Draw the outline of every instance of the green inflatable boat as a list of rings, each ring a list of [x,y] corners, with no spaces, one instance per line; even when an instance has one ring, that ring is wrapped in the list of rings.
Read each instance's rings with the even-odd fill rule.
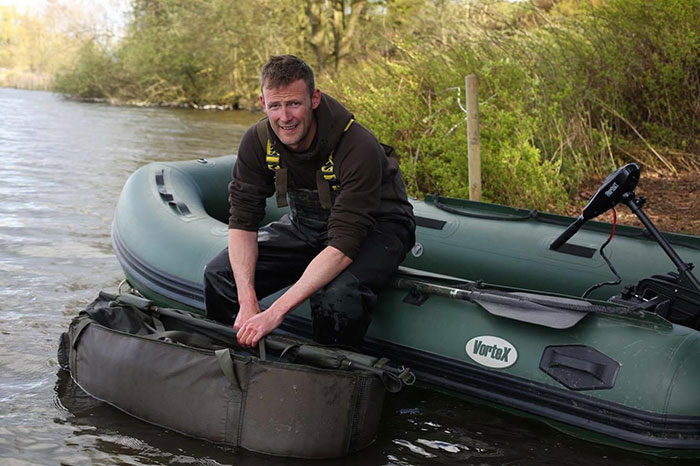
[[[416,244],[389,288],[382,292],[363,349],[412,368],[419,382],[540,418],[560,428],[591,439],[657,454],[700,457],[700,289],[689,262],[700,262],[700,237],[658,233],[642,211],[643,199],[633,196],[639,171],[631,164],[611,175],[578,219],[488,204],[435,197],[412,201],[418,224]],[[132,289],[160,305],[203,313],[202,273],[207,262],[226,246],[228,213],[227,188],[235,156],[214,159],[150,164],[136,171],[126,183],[117,206],[112,233],[114,249]],[[611,235],[611,225],[591,220],[617,203],[628,204],[648,228],[618,227],[603,257],[598,249]],[[310,337],[310,312],[305,304],[286,317],[280,331]],[[265,223],[285,214],[269,201]],[[621,278],[620,284],[595,285],[613,281],[616,272]],[[588,290],[588,299],[576,298]],[[275,295],[262,301],[271,304]]]

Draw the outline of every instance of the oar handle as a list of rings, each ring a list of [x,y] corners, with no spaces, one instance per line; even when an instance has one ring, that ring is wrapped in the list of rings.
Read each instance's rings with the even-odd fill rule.
[[[416,291],[428,294],[456,299],[469,300],[473,292],[472,291],[446,286],[436,284],[412,279],[402,278],[396,278],[392,280],[392,285],[400,289],[412,291]]]

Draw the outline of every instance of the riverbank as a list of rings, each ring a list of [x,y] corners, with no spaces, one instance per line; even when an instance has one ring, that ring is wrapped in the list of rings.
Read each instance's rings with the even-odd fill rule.
[[[642,168],[642,178],[636,191],[638,195],[643,195],[649,200],[644,207],[646,212],[661,231],[700,235],[700,210],[697,205],[697,199],[700,199],[700,155],[688,153],[683,156],[696,163],[688,163],[675,174],[669,170],[649,169]],[[219,112],[238,111],[249,113],[251,121],[264,116],[260,111],[242,110],[235,105],[199,105],[195,103],[177,102],[163,102],[127,101],[103,98],[86,98],[64,95],[64,99],[77,102],[103,104],[121,107],[189,109]],[[584,177],[574,195],[564,203],[564,209],[554,209],[554,213],[572,216],[578,216],[588,200],[595,192],[602,182],[605,176],[591,175]],[[624,206],[619,206],[618,211],[618,223],[626,225],[640,226],[639,219]],[[600,220],[611,221],[610,214],[605,214]],[[0,80],[0,87],[18,87],[14,86],[5,86]],[[529,204],[516,207],[530,208]],[[22,83],[31,82],[26,80]]]
[[[208,111],[233,111],[246,110],[252,113],[256,113],[253,110],[240,108],[238,104],[198,104],[194,102],[180,102],[176,101],[164,102],[155,102],[140,100],[125,100],[116,98],[94,97],[85,97],[62,94],[63,99],[84,103],[92,103],[107,104],[112,106],[127,107],[152,108],[162,108],[203,110]]]
[[[0,68],[0,87],[12,88],[24,90],[29,90],[50,91],[53,87],[53,76],[49,74],[16,69]]]

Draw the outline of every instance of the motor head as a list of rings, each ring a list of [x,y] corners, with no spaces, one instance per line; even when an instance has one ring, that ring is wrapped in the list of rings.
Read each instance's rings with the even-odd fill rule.
[[[606,178],[601,186],[588,202],[584,209],[582,214],[558,237],[551,244],[549,249],[557,250],[569,240],[583,225],[588,220],[594,218],[618,204],[626,193],[633,192],[639,180],[640,174],[640,170],[637,164],[633,163],[629,163],[611,174]]]
[[[593,219],[608,210],[614,207],[621,201],[624,194],[635,190],[640,177],[640,167],[635,163],[630,163],[615,171],[607,177],[597,191],[588,202],[583,211],[582,216],[585,220]]]

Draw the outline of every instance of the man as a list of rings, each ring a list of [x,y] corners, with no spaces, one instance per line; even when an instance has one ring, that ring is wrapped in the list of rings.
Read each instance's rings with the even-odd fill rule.
[[[312,70],[303,60],[290,55],[272,56],[261,72],[261,103],[267,118],[250,128],[243,136],[229,187],[230,213],[228,247],[207,265],[204,276],[207,317],[233,325],[241,345],[252,346],[281,324],[286,314],[310,297],[314,341],[359,347],[364,339],[378,290],[385,284],[414,243],[415,220],[396,161],[386,155],[384,148],[371,132],[358,123],[342,105],[316,88]],[[291,213],[257,231],[264,215],[266,198],[276,193],[279,206],[289,205]],[[289,285],[293,285],[262,313],[257,300]]]

